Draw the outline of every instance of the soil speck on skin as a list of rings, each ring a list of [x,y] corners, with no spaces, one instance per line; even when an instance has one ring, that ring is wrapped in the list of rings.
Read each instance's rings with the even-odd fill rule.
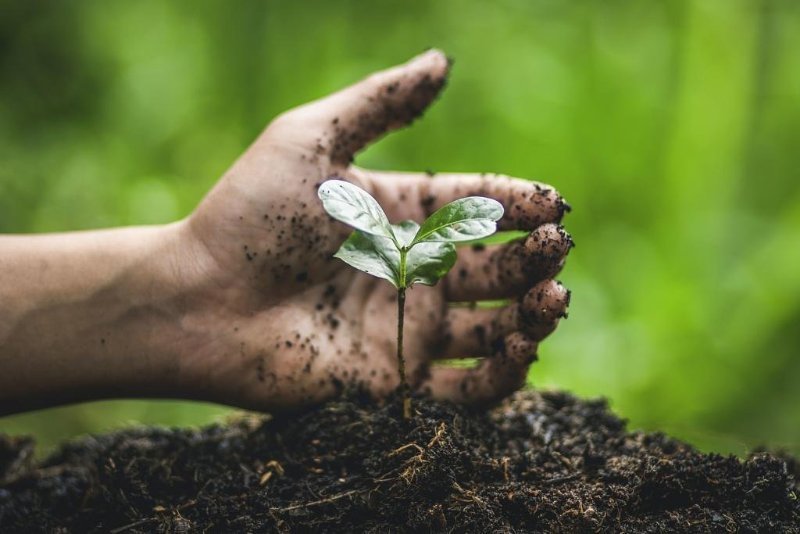
[[[436,201],[436,197],[432,195],[426,195],[420,200],[420,204],[427,214],[433,213],[433,207]]]
[[[332,314],[328,314],[326,317],[326,321],[330,326],[333,330],[337,329],[340,324],[340,320],[337,318]]]
[[[610,413],[604,400],[581,401],[567,394],[521,392],[489,413],[417,398],[413,425],[399,419],[398,398],[379,406],[359,396],[300,414],[256,420],[249,416],[232,425],[180,430],[141,428],[74,441],[37,465],[13,460],[31,452],[31,441],[0,437],[0,524],[3,532],[106,532],[128,526],[125,532],[241,532],[245,531],[408,532],[726,532],[797,532],[800,524],[796,459],[757,453],[745,460],[700,452],[686,444],[663,435],[626,431],[624,422]],[[333,387],[344,386],[332,375]]]

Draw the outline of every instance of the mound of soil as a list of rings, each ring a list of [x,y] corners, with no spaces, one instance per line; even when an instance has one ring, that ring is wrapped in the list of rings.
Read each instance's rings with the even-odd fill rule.
[[[198,430],[139,428],[72,442],[38,465],[28,465],[33,442],[23,439],[0,439],[0,532],[241,532],[258,531],[416,532],[427,531],[484,532],[612,531],[617,532],[800,532],[798,463],[762,453],[745,460],[704,453],[662,434],[626,433],[625,422],[610,413],[604,400],[583,401],[564,393],[521,393],[490,412],[471,412],[462,407],[420,399],[414,403],[419,416],[408,423],[398,420],[397,402],[380,405],[361,400],[337,401],[307,413],[284,418],[247,418],[228,426],[212,426]]]

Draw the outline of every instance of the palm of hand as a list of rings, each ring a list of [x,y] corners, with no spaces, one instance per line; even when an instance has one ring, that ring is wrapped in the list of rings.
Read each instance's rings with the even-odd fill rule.
[[[572,241],[555,225],[565,208],[556,192],[526,181],[470,175],[431,179],[424,175],[368,172],[349,165],[353,153],[384,131],[408,123],[422,111],[443,86],[447,70],[445,59],[435,51],[313,104],[294,110],[276,120],[232,167],[189,220],[189,228],[205,253],[198,299],[204,303],[197,322],[220,331],[212,342],[197,348],[194,380],[210,399],[255,408],[281,409],[319,402],[353,386],[383,397],[398,384],[395,356],[396,294],[390,285],[352,269],[332,257],[351,229],[327,217],[317,197],[317,187],[333,176],[357,183],[376,197],[393,222],[409,219],[420,222],[443,203],[474,193],[493,197],[507,205],[503,227],[535,230],[527,240],[489,250],[463,250],[453,273],[435,287],[416,286],[408,292],[405,335],[408,371],[412,387],[424,389],[439,397],[482,403],[503,396],[520,385],[540,339],[550,333],[567,305],[568,293],[549,278],[559,270]],[[531,286],[535,287],[519,303],[497,310],[450,308],[449,302],[521,296]],[[436,357],[491,356],[476,370],[430,367]]]

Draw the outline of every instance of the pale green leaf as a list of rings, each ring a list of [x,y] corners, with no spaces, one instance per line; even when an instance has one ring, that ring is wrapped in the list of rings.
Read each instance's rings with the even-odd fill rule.
[[[496,221],[502,217],[504,210],[500,203],[492,199],[477,196],[456,200],[444,206],[435,212],[422,224],[411,245],[423,242],[454,242],[465,241],[482,238],[492,234],[496,231]]]
[[[408,251],[406,259],[406,282],[409,287],[415,283],[420,283],[426,285],[433,285],[447,273],[453,266],[456,260],[456,249],[452,243],[444,242],[423,242],[415,245]]]
[[[352,267],[373,276],[387,280],[397,288],[400,284],[400,279],[398,271],[400,262],[400,255],[393,241],[388,238],[354,231],[334,255]]]
[[[375,199],[364,190],[350,183],[340,180],[328,180],[319,187],[318,194],[327,213],[332,217],[353,227],[365,233],[388,238],[396,243],[396,238],[386,215]]]

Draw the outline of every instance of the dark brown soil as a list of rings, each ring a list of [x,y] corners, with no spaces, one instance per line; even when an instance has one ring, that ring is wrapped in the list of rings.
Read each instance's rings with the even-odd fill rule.
[[[800,503],[796,461],[760,453],[746,460],[704,453],[662,434],[628,433],[624,422],[610,413],[604,401],[583,401],[563,393],[521,393],[490,413],[471,413],[463,408],[424,400],[414,402],[419,415],[409,424],[397,420],[397,403],[379,407],[363,401],[337,401],[312,412],[276,420],[246,419],[229,426],[212,426],[200,430],[140,428],[76,441],[36,466],[26,466],[30,441],[0,441],[0,532],[239,532],[260,531],[323,532],[558,532],[599,531],[622,532],[800,532]]]

